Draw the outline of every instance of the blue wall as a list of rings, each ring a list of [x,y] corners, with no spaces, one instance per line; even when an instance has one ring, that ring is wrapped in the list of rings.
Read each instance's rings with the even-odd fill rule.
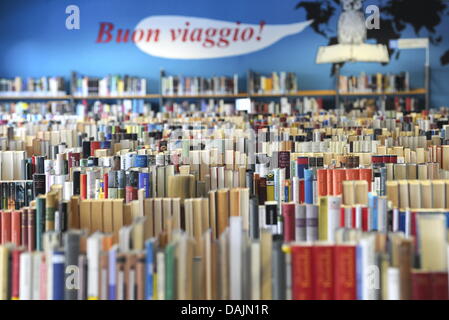
[[[284,38],[270,47],[257,52],[239,56],[226,58],[197,60],[176,60],[153,57],[142,52],[135,45],[112,42],[105,44],[96,44],[96,40],[100,22],[113,22],[117,28],[133,28],[142,19],[151,15],[184,15],[258,24],[262,19],[268,24],[282,24],[306,21],[305,11],[293,9],[300,0],[126,0],[10,0],[0,2],[0,77],[56,75],[62,75],[68,78],[72,70],[92,76],[100,76],[115,73],[144,76],[150,79],[150,92],[157,92],[159,72],[161,68],[172,74],[197,75],[205,76],[237,73],[242,77],[246,77],[246,70],[251,69],[262,72],[281,71],[292,71],[298,73],[299,85],[300,89],[329,89],[334,87],[334,79],[330,77],[330,65],[315,65],[315,57],[318,46],[327,44],[327,39],[319,35],[309,27],[304,32]],[[357,73],[362,70],[368,72],[398,72],[408,70],[411,74],[413,87],[423,87],[423,71],[424,53],[420,51],[402,51],[399,60],[393,59],[387,67],[376,64],[345,64],[342,73],[347,74]],[[440,57],[449,47],[449,38],[439,45],[431,47],[432,89],[432,106],[449,105],[448,100],[449,66],[441,66]],[[71,4],[79,5],[81,16],[81,30],[66,30],[65,25],[66,16],[65,7]],[[449,30],[449,15],[446,20],[440,24],[437,31],[444,36],[443,30]],[[403,36],[416,36],[409,26]],[[418,36],[426,36],[425,30]],[[375,2],[366,0],[367,4]]]

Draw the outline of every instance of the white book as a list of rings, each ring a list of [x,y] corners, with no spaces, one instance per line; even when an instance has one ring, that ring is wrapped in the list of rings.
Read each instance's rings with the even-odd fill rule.
[[[389,267],[387,271],[387,300],[400,300],[400,273],[398,268]]]
[[[248,231],[249,229],[249,189],[247,188],[241,188],[239,197],[240,201],[240,214],[241,212],[243,230]]]
[[[372,269],[377,268],[375,264],[375,235],[369,235],[359,240],[359,244],[358,253],[361,257],[357,257],[357,265],[361,278],[361,287],[359,290],[360,295],[358,299],[365,300],[371,300],[375,299],[376,287],[378,290],[379,286],[380,276]]]
[[[165,300],[165,256],[164,252],[157,252],[156,258],[157,268],[157,295],[159,300]]]
[[[20,256],[20,270],[19,281],[20,285],[19,298],[21,300],[31,300],[32,296],[32,252],[23,252]]]
[[[242,300],[242,234],[242,218],[239,216],[231,216],[229,222],[230,223],[229,230],[229,239],[230,243],[229,250],[230,255],[229,259],[230,271],[230,300]]]
[[[40,300],[40,272],[42,260],[42,257],[43,253],[41,252],[33,252],[32,255],[32,283],[31,287],[32,287],[31,299],[34,300]]]
[[[101,246],[102,242],[102,238],[100,234],[96,233],[87,239],[87,252],[88,282],[87,293],[88,299],[99,299],[99,286],[100,256]]]
[[[327,239],[332,242],[335,241],[335,232],[338,227],[339,227],[339,223],[341,207],[341,197],[337,196],[329,196],[328,199],[328,222]]]
[[[251,243],[250,251],[251,257],[250,256],[251,266],[251,300],[260,300],[261,288],[261,262],[260,241],[255,241]]]
[[[218,189],[222,189],[225,188],[225,172],[224,167],[217,167],[217,171],[218,185]]]

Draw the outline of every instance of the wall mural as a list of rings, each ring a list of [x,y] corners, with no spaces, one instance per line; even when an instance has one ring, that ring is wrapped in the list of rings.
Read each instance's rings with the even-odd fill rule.
[[[366,38],[374,41],[379,44],[388,45],[391,40],[397,39],[402,37],[402,32],[410,25],[417,37],[421,36],[421,31],[427,31],[431,45],[440,46],[443,42],[443,35],[437,32],[436,28],[441,24],[443,15],[449,16],[449,2],[440,0],[387,0],[376,3],[380,10],[380,29],[367,30]],[[301,1],[296,5],[296,9],[301,10],[305,10],[307,19],[312,19],[313,21],[310,27],[318,34],[328,39],[328,45],[338,44],[337,25],[333,19],[338,17],[341,11],[341,2],[353,2],[355,6],[362,1],[358,0],[351,0],[347,1],[333,0],[324,0],[322,1]],[[440,63],[444,66],[449,65],[449,47],[440,58]],[[399,59],[400,52],[392,48],[388,48],[390,59]],[[335,64],[332,69],[332,75],[335,70]]]

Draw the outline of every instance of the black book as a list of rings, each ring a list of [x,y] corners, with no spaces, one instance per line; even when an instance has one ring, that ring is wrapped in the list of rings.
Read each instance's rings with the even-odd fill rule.
[[[258,201],[257,197],[251,196],[249,202],[249,235],[251,240],[259,239],[260,234],[259,219]]]
[[[77,170],[76,170],[74,171],[73,172],[73,195],[80,195],[80,174],[81,172]]]
[[[272,296],[273,300],[286,300],[286,271],[285,255],[282,250],[283,240],[281,235],[274,235],[272,241]]]
[[[83,141],[82,144],[82,148],[83,158],[87,158],[90,157],[91,153],[90,155],[91,147],[91,142],[89,141]]]
[[[41,173],[35,173],[33,176],[33,192],[35,197],[36,197],[41,194],[45,194],[46,192],[46,178],[45,174]]]

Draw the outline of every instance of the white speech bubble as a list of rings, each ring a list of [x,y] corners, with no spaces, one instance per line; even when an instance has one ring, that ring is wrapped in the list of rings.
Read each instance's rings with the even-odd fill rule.
[[[159,57],[177,59],[199,59],[227,57],[245,54],[263,49],[285,37],[302,31],[314,21],[312,20],[292,24],[276,25],[268,25],[263,22],[259,24],[245,24],[238,22],[230,22],[212,19],[182,16],[150,16],[140,21],[134,29],[134,41],[138,48],[148,54]]]

